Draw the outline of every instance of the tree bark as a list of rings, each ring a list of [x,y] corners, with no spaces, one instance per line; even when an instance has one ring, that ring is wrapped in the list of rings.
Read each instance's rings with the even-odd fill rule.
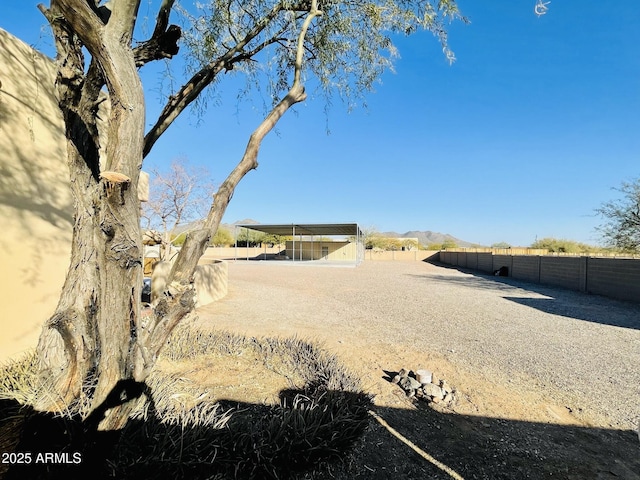
[[[116,1],[107,26],[103,25],[88,3],[69,0],[53,1],[49,16],[56,32],[59,55],[58,91],[62,93],[60,103],[65,118],[71,183],[75,206],[75,217],[71,264],[56,312],[45,325],[39,344],[41,374],[51,374],[55,380],[52,395],[43,396],[40,407],[63,408],[73,399],[81,398],[83,390],[90,403],[87,413],[102,405],[119,380],[132,378],[136,363],[141,357],[136,345],[140,319],[140,298],[142,282],[142,242],[139,224],[140,206],[136,189],[141,166],[144,131],[144,96],[130,43],[138,1]],[[96,122],[93,108],[98,96],[88,89],[83,73],[82,45],[88,49],[107,86],[111,106],[108,120],[106,156],[100,169]],[[129,416],[125,405],[106,411],[100,429],[116,429],[123,426]]]

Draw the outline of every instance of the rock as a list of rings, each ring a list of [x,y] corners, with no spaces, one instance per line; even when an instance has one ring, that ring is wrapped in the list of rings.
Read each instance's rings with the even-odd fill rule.
[[[416,371],[416,379],[422,384],[431,383],[432,381],[432,377],[433,375],[431,371],[422,369]]]
[[[438,398],[436,399],[441,400],[444,398],[444,394],[441,388],[438,386],[431,383],[429,383],[422,386],[423,392],[427,395],[434,398]]]
[[[422,387],[422,384],[415,379],[411,377],[407,376],[400,379],[398,383],[400,387],[407,391],[412,391]]]

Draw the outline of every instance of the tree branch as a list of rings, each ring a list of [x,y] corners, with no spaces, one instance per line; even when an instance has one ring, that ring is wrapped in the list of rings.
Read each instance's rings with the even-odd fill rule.
[[[190,105],[215,78],[222,70],[229,69],[234,63],[246,59],[243,54],[243,49],[266,28],[269,24],[281,11],[285,10],[285,2],[280,1],[267,14],[250,29],[243,39],[221,56],[198,71],[175,95],[171,96],[159,116],[156,122],[146,135],[143,156],[146,157],[155,143],[185,108]]]
[[[262,140],[271,131],[286,112],[294,105],[306,99],[306,93],[300,81],[304,52],[304,43],[307,31],[313,19],[323,13],[317,9],[317,1],[313,0],[308,14],[304,21],[298,37],[293,85],[284,97],[271,111],[251,135],[242,158],[217,191],[202,230],[188,236],[169,275],[169,282],[177,284],[189,284],[198,262],[211,237],[217,230],[228,205],[237,186],[247,173],[258,166],[257,159]]]
[[[178,53],[179,49],[177,43],[182,34],[181,28],[176,25],[169,25],[169,17],[175,0],[163,0],[158,12],[156,19],[156,24],[152,36],[134,49],[134,54],[136,66],[140,67],[151,61],[158,60],[164,58],[171,58]]]

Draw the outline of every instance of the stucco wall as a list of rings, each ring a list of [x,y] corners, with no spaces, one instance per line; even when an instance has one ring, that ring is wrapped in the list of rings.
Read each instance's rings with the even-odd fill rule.
[[[73,220],[73,201],[69,187],[68,169],[66,163],[66,143],[62,116],[58,107],[54,84],[56,73],[53,61],[30,47],[4,30],[0,28],[0,218],[2,222],[2,233],[0,237],[0,262],[2,274],[0,278],[0,360],[15,356],[36,346],[42,323],[54,312],[70,260]],[[138,193],[141,200],[148,198],[148,174],[141,172]],[[102,102],[101,109],[107,108],[109,102]],[[101,137],[101,144],[105,145],[107,140]],[[103,109],[100,118],[107,118]]]
[[[228,265],[225,261],[214,259],[204,259],[199,262],[194,274],[194,287],[196,291],[196,307],[204,306],[222,298],[228,293]],[[153,271],[151,275],[151,297],[152,303],[156,298],[160,297],[166,286],[166,280],[171,268],[173,262],[167,261],[158,261],[153,266]]]
[[[2,335],[0,335],[0,360],[35,346],[43,321],[52,314],[56,305],[69,261],[72,229],[72,204],[65,161],[65,139],[61,114],[58,108],[53,86],[55,71],[51,61],[0,28],[0,217],[2,221],[2,233],[0,237],[0,263],[2,271],[0,278]]]
[[[305,241],[286,241],[286,255],[290,258],[295,258],[295,260],[318,260],[325,259],[329,261],[348,261],[353,262],[356,260],[357,244],[353,242],[327,242],[319,241],[315,242]],[[326,248],[327,256],[323,255],[323,247]]]

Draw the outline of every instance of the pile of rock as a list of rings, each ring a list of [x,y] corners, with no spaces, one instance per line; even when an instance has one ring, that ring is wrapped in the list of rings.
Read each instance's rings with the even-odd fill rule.
[[[451,388],[445,380],[436,378],[430,370],[418,370],[414,372],[406,369],[402,369],[392,378],[392,382],[396,384],[406,392],[407,396],[429,402],[439,403],[441,402],[451,406],[455,399],[455,389]]]

